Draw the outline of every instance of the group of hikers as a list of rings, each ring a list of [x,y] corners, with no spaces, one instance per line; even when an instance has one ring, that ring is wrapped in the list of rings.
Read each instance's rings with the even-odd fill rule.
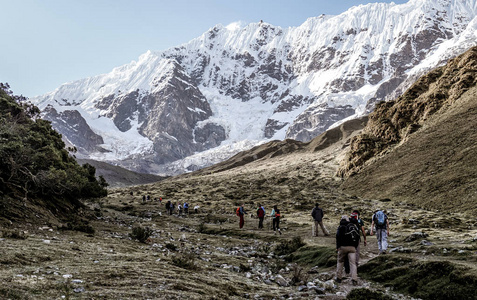
[[[359,264],[360,256],[360,247],[361,235],[363,238],[364,246],[367,246],[365,226],[358,210],[354,210],[349,216],[345,215],[342,216],[336,233],[336,250],[338,254],[337,265],[337,275],[336,282],[341,283],[343,276],[343,269],[351,275],[353,285],[357,285],[357,268]],[[387,239],[389,232],[389,221],[387,216],[383,210],[377,210],[372,217],[372,222],[369,234],[371,235],[375,234],[377,239],[379,254],[385,254],[388,246]],[[320,228],[324,236],[331,236],[323,223],[324,212],[317,202],[311,212],[314,223],[312,227],[312,236],[318,237]],[[169,200],[165,205],[166,213],[172,215],[177,208],[178,216],[189,214],[189,203],[186,202],[182,203],[178,202],[175,204]],[[280,223],[280,209],[275,204],[269,216],[272,218],[271,227],[275,234],[278,232],[281,236]],[[266,213],[264,206],[258,204],[255,212],[258,219],[258,228],[263,230]],[[239,218],[239,228],[243,229],[245,221],[244,217],[246,213],[243,203],[236,210],[236,214]],[[149,200],[150,196],[143,196],[143,202]],[[199,207],[197,204],[194,208],[194,212],[198,213]],[[162,205],[162,197],[159,200]]]
[[[272,228],[276,235],[277,231],[281,236],[282,233],[280,229],[280,211],[277,206],[276,204],[272,209],[270,216],[272,219]],[[263,224],[266,213],[265,208],[260,204],[258,204],[258,208],[256,210],[256,214],[259,220],[258,228],[262,229],[264,228]],[[242,205],[236,209],[236,215],[239,216],[239,228],[242,229],[244,225],[244,216],[246,212],[244,208],[244,204],[240,204]]]
[[[187,202],[182,203],[178,202],[175,204],[169,200],[170,201],[167,201],[165,205],[166,213],[172,216],[174,212],[177,208],[177,212],[178,216],[182,216],[182,215],[186,216],[189,215],[189,203]],[[198,213],[200,207],[197,205],[193,207],[194,213]]]
[[[353,285],[357,285],[357,268],[359,264],[360,256],[360,247],[361,235],[363,238],[364,246],[367,246],[365,225],[358,210],[354,210],[349,216],[345,215],[342,216],[336,233],[336,250],[338,254],[337,265],[337,276],[336,280],[338,283],[342,282],[343,274],[343,269],[351,275]],[[372,222],[370,231],[370,235],[376,234],[378,244],[379,254],[385,254],[388,246],[387,239],[389,232],[389,221],[387,216],[383,210],[377,210],[372,217]],[[318,237],[319,228],[323,233],[325,237],[330,235],[323,223],[324,212],[317,202],[311,213],[314,223],[312,230],[312,236]],[[272,218],[272,228],[275,233],[282,234],[279,227],[280,219],[280,211],[275,204],[270,215]],[[256,215],[259,219],[258,228],[263,230],[263,224],[266,213],[264,207],[259,203],[256,211]],[[243,204],[236,209],[236,213],[239,218],[239,228],[243,229],[244,223],[244,216],[246,212]]]
[[[185,216],[189,215],[189,208],[190,206],[188,202],[181,203],[181,202],[174,203],[169,200],[165,204],[166,214],[173,215],[175,210],[177,210],[178,217],[179,216]],[[143,195],[142,198],[142,203],[146,202],[151,201],[151,197],[148,195]],[[193,208],[194,213],[198,213],[201,206],[197,205],[196,204]],[[160,196],[159,199],[155,198],[154,197],[154,201],[158,201],[162,205],[163,200]],[[133,195],[132,193],[131,191],[131,195]]]

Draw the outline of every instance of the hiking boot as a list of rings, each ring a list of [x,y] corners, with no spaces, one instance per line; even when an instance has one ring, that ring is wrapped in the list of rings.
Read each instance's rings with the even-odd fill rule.
[[[281,235],[282,234],[280,230],[278,230],[279,234]]]
[[[353,286],[357,286],[358,284],[359,283],[355,280],[352,280],[352,282]]]
[[[336,278],[336,280],[334,280],[338,283],[341,283],[342,281],[342,279],[340,278]]]

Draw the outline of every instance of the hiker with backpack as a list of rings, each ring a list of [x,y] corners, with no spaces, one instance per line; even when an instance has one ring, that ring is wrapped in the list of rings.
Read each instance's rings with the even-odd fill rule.
[[[322,220],[323,220],[324,213],[322,209],[320,208],[318,203],[316,203],[311,213],[312,218],[313,216],[314,221],[313,236],[318,237],[318,226],[320,226],[325,236],[329,236],[329,233],[325,227]]]
[[[379,250],[379,254],[386,254],[388,244],[387,242],[387,238],[389,235],[389,221],[387,216],[383,210],[379,210],[373,215],[372,219],[372,223],[371,226],[370,235],[373,235],[373,229],[375,229],[378,245]]]
[[[349,261],[352,280],[352,285],[357,285],[357,277],[356,254],[356,249],[359,244],[360,236],[358,231],[358,227],[352,222],[350,222],[348,216],[342,216],[336,235],[336,249],[338,253],[337,270],[337,277],[336,281],[341,284],[342,280],[342,275],[346,256]]]
[[[257,216],[259,220],[258,228],[261,229],[263,229],[263,223],[265,215],[265,210],[263,206],[260,205],[262,204],[258,204],[257,212]]]
[[[168,201],[167,201],[165,205],[166,213],[170,215],[172,214],[171,209],[172,204],[170,200]]]
[[[350,221],[353,221],[357,225],[359,233],[363,236],[364,246],[367,246],[366,235],[366,233],[364,227],[364,222],[360,217],[359,219],[360,214],[358,210],[354,210],[351,214],[350,217]],[[356,264],[357,268],[359,266],[360,254],[360,242],[357,247],[356,256]]]
[[[189,204],[186,202],[184,202],[183,206],[184,210],[184,214],[187,216],[189,213]]]
[[[240,204],[242,205],[236,209],[236,213],[238,217],[239,215],[239,227],[240,229],[243,228],[244,224],[244,214],[246,214],[245,210],[244,209],[244,204]]]
[[[273,230],[275,233],[275,235],[277,230],[281,236],[282,233],[279,227],[280,219],[281,216],[280,211],[277,207],[277,205],[274,205],[272,211],[270,215],[273,219],[272,220],[272,224]]]

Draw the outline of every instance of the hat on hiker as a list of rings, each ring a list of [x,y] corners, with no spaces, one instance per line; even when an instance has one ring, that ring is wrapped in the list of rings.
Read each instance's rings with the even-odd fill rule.
[[[350,218],[358,219],[358,214],[356,212],[352,212],[354,213],[351,213]]]

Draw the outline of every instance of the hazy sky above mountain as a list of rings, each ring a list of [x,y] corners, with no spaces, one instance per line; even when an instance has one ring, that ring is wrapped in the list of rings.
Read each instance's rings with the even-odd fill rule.
[[[108,72],[114,68],[128,63],[137,58],[148,50],[159,51],[185,43],[199,36],[210,28],[217,24],[227,25],[233,22],[240,21],[247,23],[263,21],[283,28],[300,26],[308,17],[315,17],[322,14],[335,15],[342,13],[352,6],[374,2],[393,2],[400,5],[408,0],[383,1],[345,0],[332,1],[328,0],[207,0],[69,0],[0,0],[2,15],[0,19],[0,82],[8,82],[15,94],[21,94],[30,97],[52,91],[63,83]]]

